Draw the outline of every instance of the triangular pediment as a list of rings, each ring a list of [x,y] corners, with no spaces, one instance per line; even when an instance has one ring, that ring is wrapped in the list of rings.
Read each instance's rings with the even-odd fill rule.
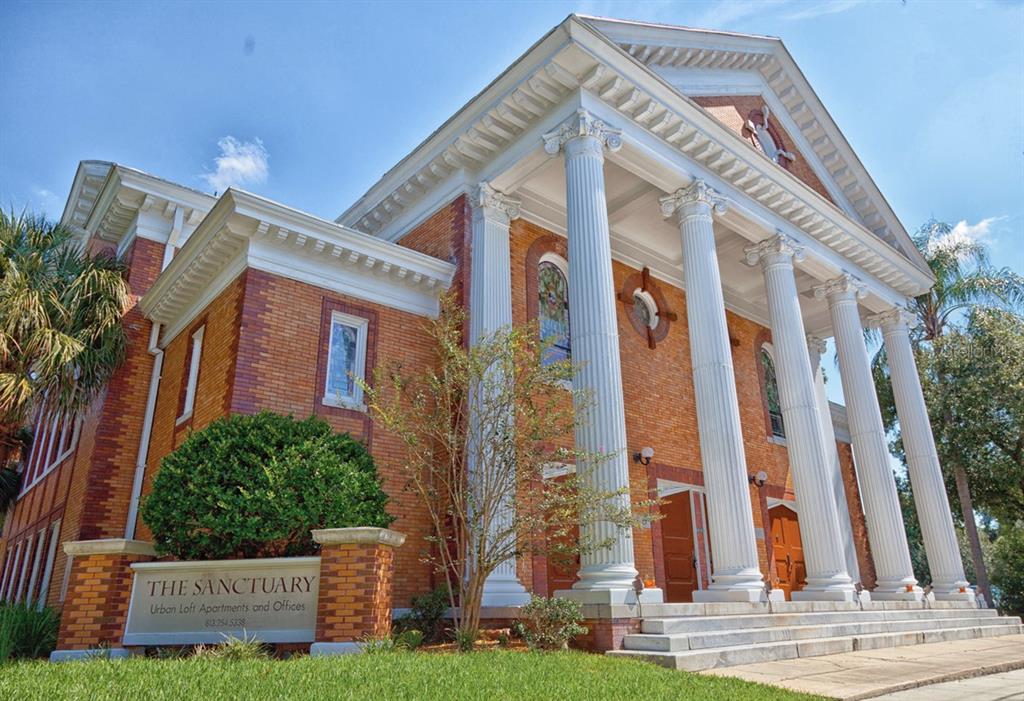
[[[724,124],[739,132],[746,126],[754,110],[766,111],[787,142],[784,149],[796,157],[788,169],[866,228],[911,259],[924,263],[897,217],[784,46],[779,38],[592,17],[580,18]],[[755,135],[751,145],[759,146]]]

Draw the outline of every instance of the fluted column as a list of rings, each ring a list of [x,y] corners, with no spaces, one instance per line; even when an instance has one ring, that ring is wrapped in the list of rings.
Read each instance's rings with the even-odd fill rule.
[[[966,579],[947,495],[909,335],[909,328],[917,319],[910,311],[897,308],[870,318],[869,322],[882,330],[900,428],[914,500],[931,574],[933,591],[937,599],[973,600],[974,596]]]
[[[799,526],[806,568],[806,583],[803,590],[792,592],[792,600],[828,600],[853,601],[856,597],[855,587],[847,571],[832,486],[827,471],[826,448],[822,439],[821,421],[806,344],[806,337],[794,274],[793,261],[803,259],[803,249],[789,237],[780,234],[745,249],[747,264],[754,265],[760,262],[765,280],[781,409],[786,430],[787,451],[799,510]]]
[[[477,188],[473,224],[470,305],[470,342],[475,343],[504,328],[509,328],[512,324],[510,242],[510,220],[519,216],[519,202],[493,189],[488,183],[484,182]],[[516,561],[514,556],[501,563],[485,580],[482,600],[483,606],[512,606],[523,605],[529,601],[529,594],[517,578]],[[508,534],[514,518],[514,498],[502,499],[490,519],[492,537],[497,538],[502,533]],[[500,477],[481,477],[478,471],[490,467],[469,464],[469,474],[492,484],[499,483],[503,492],[505,484]],[[470,449],[468,462],[473,462],[475,453]]]
[[[832,487],[843,545],[847,571],[854,582],[860,582],[860,572],[855,540],[853,534],[852,521],[846,496],[845,481],[842,471],[837,448],[836,439],[821,361],[826,349],[826,342],[821,338],[807,335],[808,349],[821,421],[822,439],[825,447],[826,459],[826,474]]]
[[[700,448],[707,496],[713,568],[710,589],[694,592],[694,601],[759,601],[765,598],[765,584],[759,565],[732,358],[713,228],[712,210],[723,213],[727,202],[699,178],[689,186],[661,199],[662,214],[667,217],[677,214],[681,234],[689,336]]]
[[[857,299],[865,295],[864,286],[852,276],[845,274],[815,288],[815,296],[828,300],[840,365],[840,370],[865,513],[878,582],[871,595],[876,599],[920,599],[922,594],[913,573],[904,525],[878,402],[863,334]]]
[[[620,133],[581,108],[561,126],[543,136],[546,151],[553,156],[563,151],[566,176],[570,331],[573,362],[581,365],[574,382],[576,409],[583,418],[575,433],[575,447],[584,453],[608,455],[594,464],[577,464],[577,475],[599,491],[621,492],[614,497],[619,507],[629,507],[629,473],[626,445],[625,420],[608,217],[603,169],[605,148],[614,151],[621,147]],[[638,573],[634,565],[632,530],[604,521],[581,526],[581,539],[593,542],[612,541],[609,547],[581,553],[581,568],[571,596],[590,603],[617,603],[634,600],[633,583]],[[649,590],[644,600],[660,600],[660,590]]]

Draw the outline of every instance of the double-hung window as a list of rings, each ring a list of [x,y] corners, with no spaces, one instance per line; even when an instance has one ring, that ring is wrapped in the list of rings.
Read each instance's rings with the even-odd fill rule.
[[[361,410],[365,409],[363,402],[363,392],[357,380],[365,380],[368,319],[335,311],[331,315],[327,367],[323,403],[331,406]]]
[[[176,422],[184,422],[192,416],[195,400],[205,327],[204,324],[191,335],[191,350],[188,365],[188,371],[187,382],[180,415]]]

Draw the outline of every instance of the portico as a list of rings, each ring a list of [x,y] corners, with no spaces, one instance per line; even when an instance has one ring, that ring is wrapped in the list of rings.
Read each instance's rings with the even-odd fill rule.
[[[569,17],[338,220],[396,241],[442,203],[485,186],[516,208],[502,216],[476,215],[487,232],[487,254],[473,250],[471,319],[516,320],[518,259],[514,242],[517,219],[564,242],[567,335],[581,371],[577,381],[597,400],[575,442],[584,450],[612,453],[614,458],[580,473],[604,489],[642,496],[642,474],[629,457],[646,445],[665,458],[665,470],[698,470],[708,511],[701,527],[710,542],[710,584],[692,593],[694,602],[755,602],[780,599],[765,551],[772,546],[751,479],[766,459],[751,452],[750,395],[736,365],[736,318],[762,328],[770,339],[778,392],[787,477],[773,487],[797,505],[806,577],[793,599],[843,602],[866,601],[851,522],[857,515],[866,522],[877,579],[870,597],[917,600],[923,595],[913,573],[862,330],[869,316],[884,327],[902,419],[914,437],[911,475],[939,598],[969,597],[947,504],[900,310],[931,283],[930,274],[901,226],[784,51],[748,38],[690,36],[675,30]],[[646,320],[687,317],[667,333],[686,335],[683,351],[667,350],[648,331],[649,346],[688,388],[684,404],[666,403],[675,412],[692,406],[694,431],[636,429],[646,396],[663,388],[637,387],[620,307],[641,298]],[[644,580],[651,536],[640,532],[606,532],[598,525],[594,538],[616,537],[612,547],[583,556],[575,584],[560,593],[588,603],[617,604],[636,601],[635,581]],[[847,405],[860,503],[853,509],[844,494],[852,476],[842,476],[821,369],[821,342],[834,338]],[[765,107],[737,130],[693,102],[705,95],[759,93]],[[620,266],[684,300],[672,309],[659,308],[646,288],[622,289]],[[490,601],[501,603],[512,570],[526,586],[523,564],[509,565]],[[679,445],[700,446],[696,461],[677,459]],[[663,591],[648,581],[641,600],[660,601]]]

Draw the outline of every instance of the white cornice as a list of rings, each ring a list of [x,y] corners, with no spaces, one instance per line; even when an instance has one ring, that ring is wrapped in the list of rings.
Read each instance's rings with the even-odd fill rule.
[[[734,191],[829,249],[901,295],[914,296],[932,285],[931,273],[917,257],[908,258],[799,179],[762,157],[747,141],[717,120],[656,73],[588,23],[572,15],[453,118],[422,147],[409,156],[338,220],[392,241],[408,228],[408,223],[426,217],[425,203],[437,204],[436,194],[423,173],[436,165],[436,152],[450,154],[461,138],[487,141],[489,148],[460,152],[458,166],[465,182],[473,179],[472,175],[492,170],[492,162],[505,159],[509,148],[521,149],[521,138],[554,113],[578,106],[591,107],[595,100],[615,113],[614,125],[623,129],[623,138],[680,154]],[[716,40],[739,42],[746,37],[715,33]],[[502,113],[526,118],[514,126],[500,118]],[[660,183],[668,192],[685,183]],[[766,47],[762,61],[774,60]],[[529,114],[515,107],[532,106]],[[443,137],[450,139],[445,150]]]
[[[803,152],[825,166],[828,175],[823,180],[832,180],[841,188],[843,200],[850,204],[865,227],[898,249],[922,267],[926,265],[890,206],[781,40],[774,37],[736,34],[598,18],[583,19],[644,65],[656,71],[671,69],[692,69],[753,72],[759,75],[788,115],[787,131],[800,140]]]
[[[212,196],[122,165],[99,161],[83,161],[79,165],[61,221],[74,228],[80,241],[84,242],[93,237],[119,247],[141,213],[152,212],[168,221],[173,219],[175,209],[182,209],[185,221],[194,226],[217,201]]]
[[[173,338],[246,268],[261,270],[424,316],[437,314],[439,295],[450,286],[455,266],[413,250],[357,232],[243,191],[228,189],[140,302],[141,311],[149,318],[165,325],[163,341]]]

